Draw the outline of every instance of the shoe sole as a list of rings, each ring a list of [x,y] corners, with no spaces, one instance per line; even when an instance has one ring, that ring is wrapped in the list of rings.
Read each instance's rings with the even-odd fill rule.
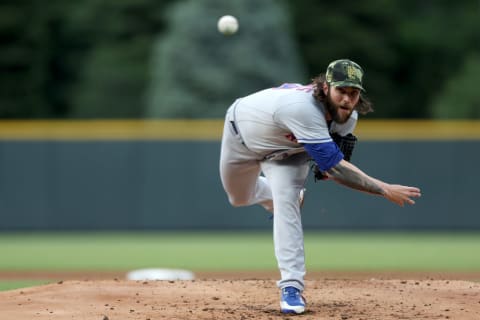
[[[301,314],[305,312],[305,307],[303,306],[292,306],[294,307],[287,305],[285,307],[284,303],[281,303],[281,313],[286,314]]]
[[[283,314],[302,314],[305,312],[303,311],[299,311],[299,312],[292,310],[286,310],[282,309],[281,312]]]
[[[302,309],[297,311],[295,310],[285,309],[281,309],[281,313],[286,314],[303,314],[305,310],[304,308]]]

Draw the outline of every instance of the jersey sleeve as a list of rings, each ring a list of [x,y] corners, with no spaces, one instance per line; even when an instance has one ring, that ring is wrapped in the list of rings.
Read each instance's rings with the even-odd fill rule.
[[[324,116],[316,106],[303,102],[290,103],[277,110],[274,116],[276,122],[280,124],[290,131],[295,137],[298,142],[302,144],[309,143],[327,143],[333,141],[330,135],[328,126]]]
[[[342,160],[344,156],[342,152],[337,145],[332,139],[328,125],[324,115],[321,110],[322,106],[318,106],[312,103],[306,103],[304,101],[296,103],[290,103],[278,109],[275,115],[276,121],[287,128],[295,136],[298,143],[302,144],[305,150],[315,161],[320,170],[327,171],[338,164]],[[352,129],[349,125],[347,129]]]
[[[331,137],[329,128],[324,115],[321,110],[323,105],[319,106],[307,100],[291,102],[284,101],[285,104],[275,112],[275,121],[290,131],[295,137],[298,143],[302,144],[305,150],[315,161],[320,170],[327,171],[339,163],[345,157]]]
[[[345,157],[338,147],[334,141],[326,143],[308,143],[304,144],[304,148],[308,154],[312,157],[321,171],[327,171],[336,165]]]

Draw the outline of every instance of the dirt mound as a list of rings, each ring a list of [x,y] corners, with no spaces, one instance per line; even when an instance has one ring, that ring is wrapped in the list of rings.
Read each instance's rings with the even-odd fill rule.
[[[279,313],[279,293],[274,280],[207,280],[179,281],[70,280],[36,287],[0,292],[0,307],[2,319],[28,320],[33,319],[96,319],[102,320],[191,319],[283,319],[290,318]],[[301,319],[471,319],[480,319],[480,283],[456,280],[418,280],[342,279],[306,280],[307,313],[294,318]]]

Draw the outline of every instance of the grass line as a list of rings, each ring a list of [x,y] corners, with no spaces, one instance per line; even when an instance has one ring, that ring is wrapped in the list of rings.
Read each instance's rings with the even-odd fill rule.
[[[276,262],[274,257],[272,235],[268,232],[249,233],[241,232],[217,232],[209,233],[187,232],[157,232],[155,233],[40,233],[26,234],[20,233],[0,234],[0,270],[127,270],[136,268],[153,267],[184,268],[201,271],[232,270],[276,270]],[[308,270],[389,270],[476,271],[480,270],[480,239],[479,234],[417,233],[355,233],[307,232],[305,236],[305,246]]]

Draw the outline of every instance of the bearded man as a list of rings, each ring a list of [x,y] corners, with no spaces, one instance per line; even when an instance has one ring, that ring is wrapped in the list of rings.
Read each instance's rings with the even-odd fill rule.
[[[278,87],[266,89],[236,100],[227,110],[222,140],[220,159],[220,177],[229,202],[234,206],[260,205],[273,214],[273,233],[275,254],[281,277],[277,284],[280,289],[280,312],[299,314],[305,311],[305,301],[301,295],[304,290],[305,260],[303,230],[300,213],[305,193],[304,186],[313,160],[315,176],[320,179],[332,180],[350,188],[383,197],[399,206],[416,203],[412,198],[421,197],[420,188],[387,183],[371,177],[349,162],[356,140],[353,134],[359,115],[373,111],[371,103],[364,95],[363,80],[364,70],[356,63],[346,58],[329,63],[325,74],[318,75],[309,85],[286,83]]]

